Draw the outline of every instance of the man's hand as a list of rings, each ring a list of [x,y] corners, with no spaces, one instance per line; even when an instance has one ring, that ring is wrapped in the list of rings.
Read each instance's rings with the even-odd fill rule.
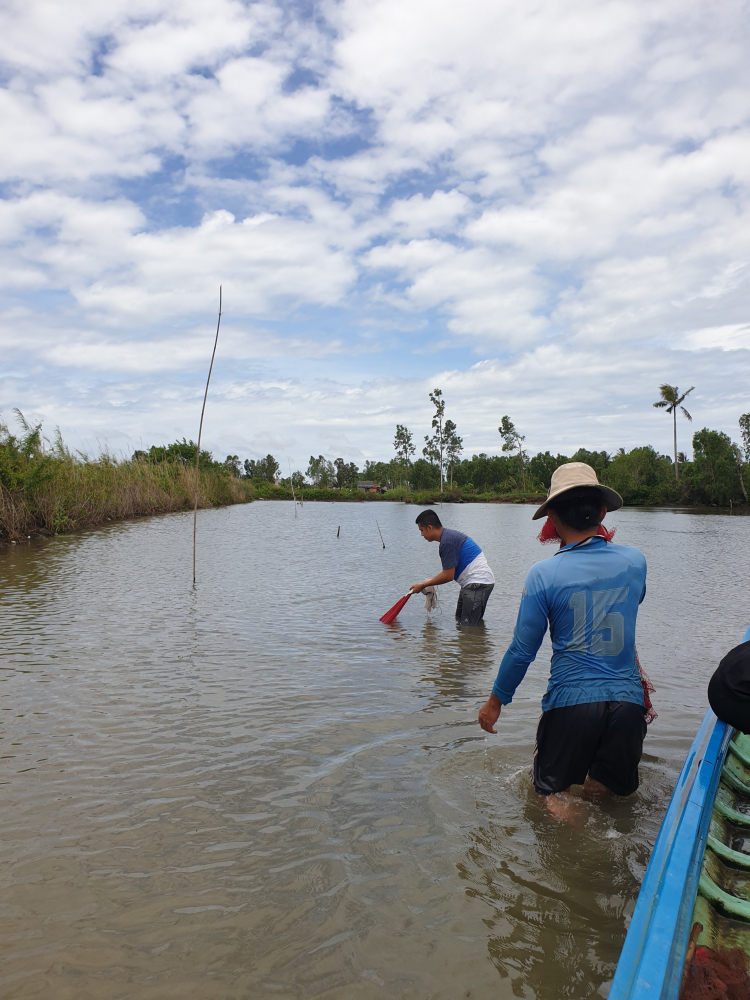
[[[479,711],[478,721],[482,729],[487,732],[496,735],[497,731],[494,727],[501,713],[502,703],[493,693]]]
[[[443,570],[435,576],[419,583],[416,583],[411,586],[412,593],[421,593],[427,586],[439,586],[454,580],[455,574],[455,567]]]

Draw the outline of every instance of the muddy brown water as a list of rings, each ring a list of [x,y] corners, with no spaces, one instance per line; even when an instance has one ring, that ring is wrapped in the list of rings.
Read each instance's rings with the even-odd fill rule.
[[[538,544],[529,506],[444,506],[443,522],[471,534],[484,549],[497,578],[484,629],[458,629],[453,618],[456,587],[444,587],[440,612],[427,615],[421,598],[412,598],[395,626],[383,627],[377,619],[416,580],[438,570],[437,547],[420,539],[411,506],[306,504],[295,520],[291,503],[262,502],[199,514],[198,587],[191,589],[191,515],[171,515],[0,550],[0,715],[2,802],[0,929],[0,993],[4,998],[206,1000],[262,997],[295,1000],[583,998],[606,996],[643,873],[682,760],[705,709],[705,685],[720,656],[739,641],[749,620],[750,518],[626,510],[611,516],[621,542],[640,546],[649,560],[648,593],[639,618],[639,651],[658,690],[637,795],[598,808],[584,804],[579,828],[562,826],[547,817],[530,788],[528,773],[549,660],[547,643],[491,738],[474,721],[511,634],[525,571],[553,551]]]

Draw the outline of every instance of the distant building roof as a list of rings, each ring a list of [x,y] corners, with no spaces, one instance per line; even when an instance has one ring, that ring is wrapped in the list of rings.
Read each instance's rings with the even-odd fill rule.
[[[366,489],[375,488],[379,488],[380,484],[373,481],[359,481],[357,484],[358,488]]]

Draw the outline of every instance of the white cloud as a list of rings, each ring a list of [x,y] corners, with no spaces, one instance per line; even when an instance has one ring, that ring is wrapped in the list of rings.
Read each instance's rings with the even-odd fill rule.
[[[503,414],[509,414],[521,430],[531,451],[542,450],[571,454],[580,447],[617,449],[649,443],[662,452],[670,451],[671,423],[651,405],[658,395],[657,382],[667,380],[683,386],[696,385],[690,408],[695,422],[679,429],[679,447],[688,451],[692,431],[703,426],[723,426],[737,438],[736,413],[747,411],[747,398],[726,392],[726,371],[721,350],[676,354],[653,349],[636,355],[614,344],[596,350],[549,344],[507,361],[489,359],[464,368],[450,368],[418,377],[392,376],[366,379],[353,384],[320,376],[254,375],[233,374],[225,359],[218,367],[211,384],[205,430],[207,446],[217,453],[231,452],[254,458],[271,451],[279,457],[288,455],[295,466],[304,468],[311,452],[358,461],[390,455],[396,422],[408,424],[420,449],[432,412],[427,393],[437,385],[444,390],[448,415],[457,422],[467,454],[499,451],[498,425]],[[50,400],[35,384],[24,387],[6,375],[0,386],[4,399],[12,389],[26,415],[43,419],[48,428],[59,422],[65,437],[85,448],[95,451],[97,438],[122,451],[197,433],[203,387],[198,379],[188,385],[162,371],[158,379],[150,379],[133,364],[131,376],[123,376],[103,393],[94,385],[66,393],[64,403]],[[750,363],[744,362],[742,376],[748,378]],[[202,364],[207,364],[205,336]]]
[[[7,66],[0,108],[6,128],[0,163],[5,196],[0,203],[0,285],[6,301],[0,343],[15,366],[21,357],[45,386],[49,419],[68,411],[72,369],[77,367],[87,400],[75,418],[104,429],[112,406],[132,414],[132,435],[149,406],[127,378],[183,379],[201,363],[202,329],[213,313],[218,283],[224,284],[228,327],[224,350],[237,363],[247,388],[226,390],[227,429],[236,426],[242,406],[280,439],[340,433],[364,455],[364,438],[410,410],[410,395],[443,376],[476,413],[514,409],[533,429],[540,397],[554,422],[577,421],[620,444],[622,411],[611,412],[609,399],[632,399],[633,386],[679,378],[663,370],[683,366],[688,378],[722,387],[722,402],[706,412],[730,429],[732,408],[742,407],[747,353],[750,163],[748,28],[741,0],[710,8],[693,0],[658,0],[643,6],[616,0],[542,0],[533,7],[504,0],[467,0],[460,9],[419,0],[353,0],[317,5],[308,15],[279,2],[201,4],[198,0],[85,0],[71,7],[30,0],[6,6],[0,17],[0,55]],[[183,418],[180,404],[168,393],[155,397],[146,425],[170,427]],[[572,374],[556,404],[554,371],[568,370],[571,358],[587,379]],[[351,427],[351,406],[361,406],[362,434]],[[472,415],[470,434],[482,438],[484,423]],[[284,376],[303,357],[311,371]],[[589,384],[610,372],[608,392]],[[612,397],[612,376],[629,388]],[[14,382],[6,391],[37,398]],[[325,387],[314,365],[329,365]],[[241,368],[265,364],[262,376]]]
[[[273,309],[277,300],[311,301],[323,305],[337,303],[354,277],[353,263],[342,253],[320,242],[321,232],[292,219],[265,213],[239,221],[223,209],[205,216],[198,227],[181,227],[152,232],[143,231],[142,214],[131,204],[123,201],[94,203],[47,193],[0,205],[0,224],[13,242],[7,258],[25,260],[30,282],[52,289],[67,288],[83,309],[119,325],[188,315],[212,300],[222,282],[235,311],[259,314]],[[50,240],[38,234],[39,227],[54,228],[55,238]]]
[[[750,350],[750,323],[703,329],[689,332],[684,337],[682,344],[686,349],[697,351],[707,349],[718,348],[723,351]]]
[[[67,331],[52,338],[37,338],[33,349],[37,356],[61,368],[95,371],[144,374],[162,372],[196,371],[205,367],[213,340],[206,330],[193,329],[168,338],[137,340],[116,339],[93,335],[84,340],[79,332]],[[310,339],[282,338],[268,331],[225,328],[221,338],[221,359],[242,361],[297,357],[311,359],[342,353],[347,349],[341,340],[318,341]]]
[[[388,217],[392,225],[397,227],[408,237],[417,237],[457,228],[458,220],[467,215],[471,208],[471,203],[467,197],[457,190],[435,191],[429,198],[419,193],[407,199],[394,200],[389,208]]]

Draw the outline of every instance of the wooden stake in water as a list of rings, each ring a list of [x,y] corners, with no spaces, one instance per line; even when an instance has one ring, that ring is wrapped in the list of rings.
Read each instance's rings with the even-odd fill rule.
[[[338,527],[337,534],[337,538],[341,537],[340,536],[340,524]]]
[[[293,494],[294,506],[294,510],[295,518],[297,518],[297,505],[295,493],[291,468],[290,459],[288,458],[289,467],[290,475],[290,481],[291,487]]]
[[[381,530],[380,530],[378,522],[376,518],[376,523],[381,540],[383,550],[386,547],[383,539]]]
[[[222,311],[222,286],[220,286],[219,305],[219,310],[216,334],[211,361],[208,374],[200,421],[197,448],[196,452],[195,481],[194,525],[193,544],[193,583],[195,586],[196,578],[196,547],[197,525],[197,515],[199,492],[199,462],[202,428],[210,379],[217,347]]]

